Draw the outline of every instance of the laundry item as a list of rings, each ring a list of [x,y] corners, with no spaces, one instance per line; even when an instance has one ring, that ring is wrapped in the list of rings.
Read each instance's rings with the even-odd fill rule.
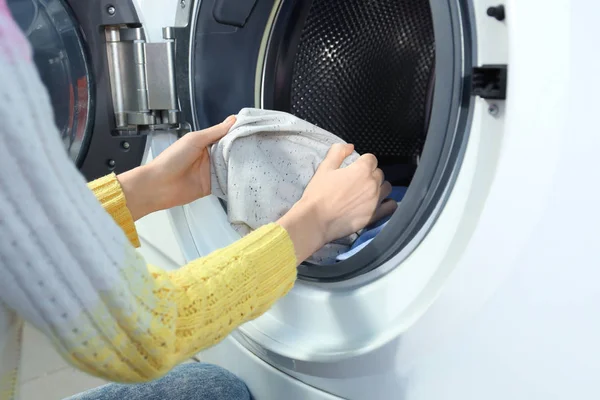
[[[211,177],[212,193],[226,202],[228,218],[231,225],[240,235],[245,235],[266,224],[276,221],[288,211],[301,197],[306,187],[333,143],[345,143],[342,139],[316,126],[287,113],[267,110],[244,108],[237,116],[237,120],[225,137],[211,147]],[[333,264],[337,256],[348,251],[358,236],[354,234],[328,244],[306,261],[317,264]],[[355,152],[344,161],[343,166],[347,166],[358,159],[359,155]]]
[[[366,247],[383,229],[387,224],[391,216],[388,216],[365,228],[359,235],[348,251],[337,256],[335,260],[340,261],[345,260],[356,254]],[[392,192],[388,198],[393,199],[398,202],[402,200],[408,188],[403,186],[396,186],[392,188]]]

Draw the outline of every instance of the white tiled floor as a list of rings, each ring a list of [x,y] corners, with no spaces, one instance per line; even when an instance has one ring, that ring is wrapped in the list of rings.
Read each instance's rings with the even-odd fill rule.
[[[22,400],[58,400],[104,384],[104,381],[81,372],[71,367],[60,357],[46,337],[31,326],[26,324],[24,331],[21,371],[21,389],[20,396]],[[173,235],[169,220],[165,212],[158,212],[138,221],[137,227],[143,246],[140,250],[148,263],[168,269],[182,265],[184,261]]]

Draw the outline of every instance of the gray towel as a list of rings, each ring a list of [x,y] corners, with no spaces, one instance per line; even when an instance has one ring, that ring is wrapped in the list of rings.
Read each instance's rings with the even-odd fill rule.
[[[237,116],[237,121],[226,136],[211,148],[211,167],[212,193],[226,202],[229,221],[237,232],[244,235],[265,224],[277,221],[282,216],[300,199],[306,187],[331,146],[336,143],[345,143],[342,139],[305,121],[283,112],[245,108]],[[346,252],[357,236],[352,235],[328,244],[317,252],[307,261],[320,264],[331,264],[339,254]],[[354,153],[343,162],[346,167],[360,156]]]

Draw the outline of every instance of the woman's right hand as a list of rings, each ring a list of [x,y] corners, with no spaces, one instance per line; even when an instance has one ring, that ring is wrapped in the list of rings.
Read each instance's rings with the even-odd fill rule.
[[[336,144],[332,146],[326,157],[319,167],[306,189],[300,201],[296,203],[288,213],[277,222],[287,230],[294,244],[299,264],[327,243],[360,230],[370,223],[393,213],[398,205],[392,199],[384,200],[391,192],[392,187],[388,181],[384,182],[383,172],[377,166],[377,159],[371,154],[362,155],[358,160],[347,167],[340,168],[343,162],[353,151],[353,145]]]

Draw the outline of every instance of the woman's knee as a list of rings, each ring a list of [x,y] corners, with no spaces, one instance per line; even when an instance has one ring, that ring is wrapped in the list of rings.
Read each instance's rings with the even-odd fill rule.
[[[196,381],[197,386],[203,395],[202,399],[213,400],[229,399],[234,400],[251,400],[251,395],[245,383],[235,375],[229,371],[216,365],[199,363],[189,363],[178,366],[171,373],[179,374],[183,374],[187,376],[186,381]]]
[[[162,378],[148,383],[127,385],[119,384],[109,384],[75,396],[70,400],[111,400],[115,399],[142,400],[160,400],[164,399],[177,400],[251,400],[251,395],[244,382],[232,373],[220,367],[211,364],[193,363],[187,363],[176,367]]]

